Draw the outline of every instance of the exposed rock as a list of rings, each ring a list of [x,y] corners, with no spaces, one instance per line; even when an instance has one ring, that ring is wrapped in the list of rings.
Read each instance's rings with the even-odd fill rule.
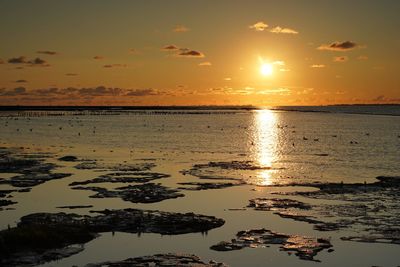
[[[307,210],[311,209],[311,205],[295,200],[290,199],[270,198],[255,198],[257,199],[253,199],[249,200],[249,205],[247,206],[256,209],[254,210],[272,211],[277,210],[294,208],[298,209]]]
[[[203,179],[226,180],[232,180],[243,181],[243,171],[266,170],[272,169],[269,167],[265,167],[256,165],[251,161],[232,161],[228,162],[210,162],[206,164],[196,164],[190,169],[181,171],[181,173],[185,175],[187,174]]]
[[[95,161],[87,161],[79,164],[75,166],[75,168],[80,169],[96,170],[103,171],[121,171],[128,172],[143,171],[147,171],[156,166],[155,165],[154,163],[144,162],[146,163],[128,164],[110,164],[102,163]]]
[[[60,179],[70,176],[72,175],[68,173],[39,173],[33,172],[31,173],[27,173],[20,175],[14,176],[7,180],[4,180],[0,181],[0,185],[1,183],[5,184],[9,184],[15,187],[32,187],[46,182],[51,180]],[[22,192],[24,191],[19,191]]]
[[[95,195],[89,196],[92,198],[114,198],[118,197],[126,201],[129,201],[135,203],[152,203],[157,202],[168,199],[181,197],[185,196],[177,190],[165,187],[159,184],[151,183],[147,183],[145,184],[135,185],[131,185],[123,187],[119,187],[114,190],[109,190],[105,188],[97,187],[74,187],[71,189],[86,190],[91,190],[97,192]]]
[[[200,190],[219,189],[226,188],[234,186],[237,186],[245,184],[244,182],[228,183],[216,183],[198,182],[184,182],[180,183],[177,184],[181,185],[187,185],[191,187],[180,187],[177,189],[190,190]]]
[[[319,261],[314,259],[318,252],[332,247],[331,243],[326,239],[284,234],[275,232],[265,229],[257,229],[253,230],[241,231],[237,233],[236,238],[229,242],[224,241],[210,247],[211,249],[219,251],[228,251],[241,249],[247,247],[255,248],[260,247],[266,247],[270,244],[279,244],[281,249],[285,251],[295,251],[295,255],[304,260]]]
[[[65,156],[58,158],[59,161],[74,162],[78,161],[78,158],[76,156],[72,156],[68,155],[69,156]]]
[[[315,187],[319,189],[315,191],[299,192],[293,192],[289,195],[298,195],[306,197],[326,200],[343,201],[339,204],[323,204],[313,205],[311,210],[304,210],[301,214],[288,212],[282,209],[276,212],[279,216],[309,223],[314,224],[314,229],[321,231],[332,231],[346,228],[350,231],[358,232],[356,236],[343,237],[344,240],[363,242],[378,242],[399,244],[400,228],[400,204],[398,200],[400,196],[400,176],[378,176],[376,182],[370,183],[354,183],[350,184],[338,183],[327,183],[323,184],[317,183],[295,184],[291,186],[300,186]]]
[[[92,205],[72,205],[68,206],[59,206],[55,208],[64,209],[76,209],[87,208],[91,208],[94,206]]]
[[[111,173],[99,176],[99,177],[89,180],[72,182],[69,186],[84,185],[98,183],[143,183],[158,179],[170,177],[170,175],[166,174],[150,172],[117,172],[115,173]]]
[[[18,202],[16,202],[9,200],[0,199],[0,207],[12,205],[12,204],[16,204]]]
[[[17,154],[18,150],[8,149],[10,150],[2,150],[0,153],[0,173],[18,173],[21,175],[17,175],[8,179],[1,179],[0,184],[9,184],[15,187],[30,187],[38,185],[50,180],[59,179],[69,176],[71,174],[59,173],[52,173],[50,172],[59,166],[51,163],[45,163],[44,159],[48,157],[48,154],[25,154],[21,153]]]
[[[203,262],[200,258],[194,255],[190,255],[176,254],[168,253],[170,254],[156,254],[151,256],[147,256],[125,259],[127,260],[112,262],[106,262],[94,264],[89,264],[84,267],[128,267],[135,266],[139,267],[160,266],[168,266],[191,267],[228,267],[224,264],[211,261],[208,263]]]
[[[70,245],[86,243],[96,237],[98,232],[118,231],[132,233],[157,233],[170,235],[191,233],[198,232],[204,232],[221,226],[225,223],[223,219],[219,219],[212,216],[199,215],[192,213],[175,213],[156,211],[129,209],[122,210],[112,210],[94,211],[100,215],[92,216],[62,213],[37,213],[23,216],[17,226],[6,230],[0,231],[0,266],[31,266],[58,259],[71,255],[80,251],[79,249],[69,247]]]

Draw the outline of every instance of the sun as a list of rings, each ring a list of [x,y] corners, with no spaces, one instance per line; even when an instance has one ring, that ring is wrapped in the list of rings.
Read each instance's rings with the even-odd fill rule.
[[[272,64],[266,63],[262,63],[260,67],[260,73],[264,76],[271,76],[273,73],[273,68]]]

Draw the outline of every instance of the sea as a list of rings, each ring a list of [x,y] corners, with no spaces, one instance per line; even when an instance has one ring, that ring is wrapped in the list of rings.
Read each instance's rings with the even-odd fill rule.
[[[18,203],[0,211],[0,229],[16,225],[20,217],[35,212],[71,212],[91,215],[90,210],[133,208],[174,212],[191,212],[219,217],[225,220],[224,226],[202,233],[176,235],[113,233],[103,233],[97,238],[85,244],[83,252],[55,262],[50,262],[39,266],[83,266],[89,263],[120,260],[159,253],[173,253],[194,254],[206,261],[213,260],[234,266],[400,266],[399,244],[389,244],[345,241],[340,238],[354,233],[347,230],[329,231],[316,231],[311,224],[279,217],[272,211],[257,211],[247,207],[251,198],[272,198],[300,190],[296,184],[329,183],[374,183],[377,176],[400,176],[400,105],[344,105],[340,106],[291,107],[145,107],[128,108],[80,107],[57,108],[51,107],[15,108],[0,108],[0,146],[6,149],[15,148],[28,153],[46,153],[50,155],[47,161],[58,165],[57,171],[73,174],[69,177],[50,181],[34,187],[28,192],[12,194],[12,200]],[[56,159],[67,155],[112,164],[122,164],[150,162],[154,165],[153,171],[171,176],[154,181],[170,188],[180,188],[182,182],[205,182],[187,172],[195,166],[212,162],[244,162],[263,167],[246,170],[237,169],[227,174],[222,170],[209,170],[211,175],[240,179],[245,184],[221,189],[197,190],[181,190],[186,196],[154,203],[131,203],[118,198],[91,198],[94,192],[83,190],[73,190],[69,183],[96,178],[101,173],[91,170],[75,168],[76,162],[61,162]],[[277,245],[222,252],[211,250],[210,246],[222,241],[230,241],[238,231],[263,228],[289,234],[328,238],[333,246],[334,252],[321,251],[315,257],[318,261],[302,261],[292,253],[284,251]],[[67,205],[93,205],[91,209],[62,210],[57,207]],[[115,188],[122,184],[103,183],[102,187]],[[10,185],[0,183],[0,189],[11,189]],[[0,174],[0,178],[7,179],[14,174]],[[312,203],[323,200],[306,199]],[[307,186],[304,190],[316,190]],[[296,196],[300,201],[306,197]]]

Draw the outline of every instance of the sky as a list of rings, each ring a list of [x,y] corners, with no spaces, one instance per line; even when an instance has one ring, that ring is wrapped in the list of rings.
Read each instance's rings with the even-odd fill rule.
[[[338,0],[334,1],[316,0],[271,1],[179,0],[106,1],[100,0],[37,0],[33,1],[13,0],[0,0],[0,105],[230,105],[276,106],[281,105],[313,105],[379,103],[400,103],[400,1]]]

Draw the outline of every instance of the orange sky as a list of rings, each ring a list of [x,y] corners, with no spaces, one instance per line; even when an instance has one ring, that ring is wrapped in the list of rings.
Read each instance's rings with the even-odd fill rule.
[[[356,103],[400,103],[400,37],[398,33],[400,2],[396,1],[181,1],[121,1],[117,4],[110,1],[31,1],[0,1],[0,33],[2,37],[0,55],[0,105],[266,105],[310,105]],[[263,65],[273,69],[271,75],[262,75],[260,69]]]

